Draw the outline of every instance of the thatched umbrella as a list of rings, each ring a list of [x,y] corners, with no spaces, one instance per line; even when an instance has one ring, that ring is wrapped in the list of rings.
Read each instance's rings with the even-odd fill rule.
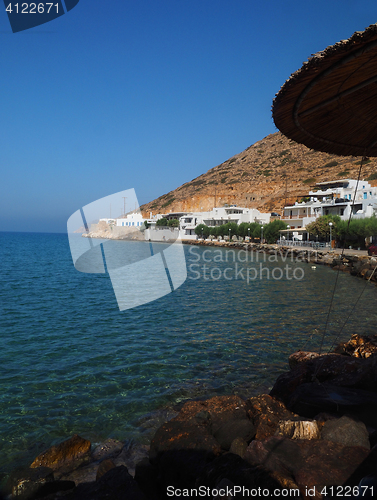
[[[312,56],[307,62],[287,80],[273,101],[272,109],[274,122],[284,135],[313,149],[333,154],[348,156],[377,156],[377,24],[373,24],[362,32],[356,32],[347,40],[341,41]]]

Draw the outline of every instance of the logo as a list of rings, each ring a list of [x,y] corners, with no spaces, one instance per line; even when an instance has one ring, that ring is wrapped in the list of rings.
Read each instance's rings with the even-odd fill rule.
[[[151,302],[172,292],[184,283],[187,277],[187,272],[183,246],[179,237],[168,243],[153,243],[146,240],[144,234],[146,228],[139,207],[134,188],[102,198],[79,209],[68,219],[67,229],[71,253],[74,265],[77,270],[84,273],[109,273],[119,309],[124,310]],[[111,214],[116,214],[117,218],[111,218]]]
[[[35,27],[53,20],[63,15],[73,9],[79,2],[79,0],[56,0],[53,2],[21,2],[4,0],[5,9],[6,9],[13,33],[23,31]]]

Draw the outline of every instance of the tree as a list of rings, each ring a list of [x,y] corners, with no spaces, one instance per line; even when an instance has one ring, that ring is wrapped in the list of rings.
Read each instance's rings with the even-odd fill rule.
[[[328,240],[330,235],[330,228],[329,223],[331,222],[333,223],[332,230],[332,236],[335,237],[339,235],[340,227],[342,226],[342,222],[339,216],[333,215],[327,215],[319,217],[314,221],[306,226],[307,231],[312,235],[318,236],[320,240]]]
[[[287,224],[285,224],[282,220],[278,219],[277,219],[264,226],[263,235],[267,242],[267,243],[271,244],[276,243],[280,236],[280,230],[285,229],[287,228]]]
[[[156,226],[167,226],[168,224],[168,220],[166,218],[162,218],[160,219],[156,222]]]
[[[238,232],[237,234],[242,237],[245,237],[249,235],[249,233],[251,238],[255,229],[255,228],[259,226],[259,224],[255,222],[248,222],[250,223],[243,222],[245,223],[241,223],[238,227]],[[250,228],[250,232],[249,230]]]
[[[219,227],[223,227],[223,236],[230,236],[230,240],[234,235],[237,235],[238,229],[238,225],[235,223],[233,222],[229,222],[224,225]]]
[[[179,227],[179,220],[177,219],[172,219],[170,220],[169,220],[167,225],[174,228]]]
[[[204,224],[200,224],[195,228],[195,232],[197,236],[202,237],[202,235],[206,238],[209,236],[210,232],[210,228]]]

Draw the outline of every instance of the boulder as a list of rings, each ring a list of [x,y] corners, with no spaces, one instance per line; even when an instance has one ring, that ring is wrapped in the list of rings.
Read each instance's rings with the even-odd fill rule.
[[[369,436],[365,424],[362,422],[357,422],[345,416],[344,416],[339,419],[326,421],[323,426],[321,433],[322,439],[334,442],[339,443],[345,446],[360,446],[369,450],[370,448]]]
[[[16,498],[30,498],[38,493],[45,484],[54,482],[53,469],[46,467],[38,467],[36,468],[20,468],[12,472],[8,480],[6,489]]]
[[[87,483],[83,483],[77,486],[73,492],[64,497],[65,500],[110,500],[148,500],[136,482],[128,472],[126,467],[120,466],[111,469],[102,476],[98,481]]]
[[[369,336],[363,335],[353,334],[348,342],[339,344],[335,349],[335,353],[344,354],[355,357],[362,358],[368,358],[373,356],[377,356],[377,335]]]
[[[30,466],[31,468],[42,467],[49,467],[55,471],[59,470],[62,472],[66,472],[76,468],[84,463],[88,463],[91,457],[90,453],[91,449],[91,442],[77,435],[74,436],[58,445],[52,447],[38,456],[36,458]]]
[[[246,413],[245,402],[238,396],[230,395],[232,396],[216,396],[204,401],[190,401],[184,404],[178,415],[172,420],[177,421],[184,421],[191,424],[197,424],[210,426],[213,434],[225,423],[230,420],[244,419],[247,418]]]
[[[317,494],[326,486],[339,486],[344,485],[349,478],[355,471],[359,465],[363,463],[369,453],[367,449],[360,447],[344,447],[337,443],[320,440],[311,442],[314,446],[306,455],[305,461],[294,477],[304,497],[306,490],[314,487],[318,498],[323,498]]]
[[[336,386],[346,387],[377,392],[377,357],[373,357],[368,359],[363,359],[337,354],[330,354],[317,357],[313,359],[300,363],[293,369],[279,376],[274,385],[270,395],[284,402],[289,409],[292,405],[291,402],[292,394],[297,390],[300,385],[315,382],[319,384],[327,383]]]
[[[276,472],[285,475],[293,475],[298,472],[302,466],[305,457],[302,449],[300,447],[298,441],[294,441],[280,436],[273,436],[263,441],[255,440],[251,442],[246,451],[244,458],[249,463],[254,466],[263,465],[267,470]]]
[[[123,442],[113,439],[109,438],[95,448],[92,452],[92,460],[95,461],[103,460],[109,458],[114,458],[119,455],[122,450],[124,446]]]
[[[280,420],[291,418],[295,416],[292,412],[288,410],[282,402],[268,395],[265,394],[250,398],[246,402],[247,412],[250,419],[256,428],[256,432],[255,439],[262,440],[274,435]]]
[[[274,435],[285,437],[292,439],[319,439],[321,435],[318,425],[316,421],[308,420],[284,420],[279,422],[276,430]]]
[[[231,420],[226,422],[215,432],[214,436],[216,440],[224,450],[229,450],[233,441],[237,438],[241,438],[247,442],[248,442],[255,436],[256,432],[255,426],[253,424],[248,418],[243,419]]]
[[[306,362],[311,360],[320,356],[319,354],[315,352],[303,351],[298,351],[290,355],[288,359],[290,368],[292,369],[302,362]]]
[[[111,459],[104,459],[99,465],[97,470],[96,479],[97,481],[103,476],[111,469],[116,467],[114,463]]]
[[[158,477],[158,468],[150,463],[149,458],[144,458],[136,464],[134,477],[136,481],[140,488],[147,497],[150,500],[158,498],[163,495],[160,495]]]
[[[321,384],[313,383],[308,383],[300,385],[291,396],[289,402],[289,407],[295,412],[305,417],[312,418],[320,412],[326,412],[341,416],[345,414],[349,414],[355,419],[363,421],[365,424],[373,427],[377,427],[377,393],[353,388],[337,386],[326,383]]]
[[[271,493],[275,490],[285,488],[285,484],[293,484],[292,479],[288,476],[271,472],[260,466],[254,466],[247,462],[237,455],[231,453],[227,453],[209,463],[202,471],[195,484],[196,487],[203,486],[210,489],[219,489],[225,485],[229,485],[230,488],[235,485],[239,488],[245,488],[251,491],[254,490],[254,494],[251,493],[252,496],[259,498],[258,493],[258,489],[267,490]]]
[[[229,451],[232,453],[237,455],[243,458],[247,449],[248,445],[247,441],[246,441],[242,438],[237,437],[237,438],[232,441]]]
[[[190,489],[195,487],[196,481],[206,466],[213,461],[214,456],[206,451],[199,449],[184,449],[167,451],[160,456],[157,463],[158,471],[158,480],[160,491],[166,493],[168,485],[181,489]]]
[[[220,445],[216,440],[209,432],[205,426],[174,419],[162,426],[158,429],[151,443],[150,452],[149,456],[152,463],[158,460],[159,456],[167,451],[178,450],[199,450],[213,456],[215,456],[221,453],[221,449]]]
[[[367,449],[357,446],[342,446],[341,444],[322,440],[292,440],[275,436],[263,441],[253,441],[249,446],[245,455],[245,460],[255,466],[259,464],[268,470],[277,472],[285,476],[292,475],[295,482],[299,487],[304,498],[306,489],[315,487],[318,493],[324,486],[343,485],[350,476],[367,457],[369,453]]]

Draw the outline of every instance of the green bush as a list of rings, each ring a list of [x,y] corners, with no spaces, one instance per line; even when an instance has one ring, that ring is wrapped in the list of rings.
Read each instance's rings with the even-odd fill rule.
[[[338,162],[334,160],[333,160],[329,162],[324,165],[324,168],[330,168],[338,165]]]
[[[343,171],[338,173],[337,176],[340,177],[346,177],[351,173],[347,170],[345,170]]]
[[[315,178],[309,178],[305,180],[304,179],[303,184],[314,184],[316,180]]]
[[[200,237],[201,237],[203,233],[203,237],[207,238],[210,234],[210,229],[207,225],[203,224],[199,224],[195,229],[195,234]]]
[[[156,226],[166,226],[168,225],[168,221],[165,217],[160,219],[156,222]]]
[[[179,220],[177,219],[172,219],[168,221],[168,226],[171,227],[179,227]]]
[[[365,179],[368,181],[372,180],[376,180],[377,178],[377,172],[373,173]]]

